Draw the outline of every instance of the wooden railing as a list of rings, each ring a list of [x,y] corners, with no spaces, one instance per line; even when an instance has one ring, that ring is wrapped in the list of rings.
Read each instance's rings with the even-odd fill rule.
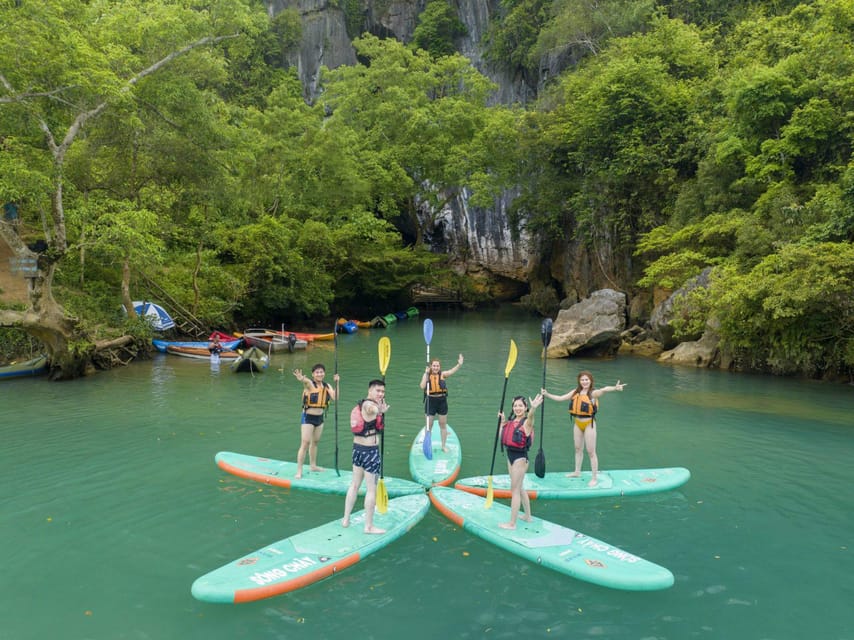
[[[421,304],[425,305],[438,304],[462,304],[462,297],[459,291],[447,288],[437,287],[430,287],[425,285],[415,284],[410,291],[411,297],[413,304]]]
[[[175,322],[177,326],[184,335],[192,336],[200,340],[207,338],[210,332],[193,314],[174,299],[161,287],[143,272],[137,271],[139,276],[156,296],[151,296],[151,298],[156,297],[163,300],[166,304],[163,304]]]

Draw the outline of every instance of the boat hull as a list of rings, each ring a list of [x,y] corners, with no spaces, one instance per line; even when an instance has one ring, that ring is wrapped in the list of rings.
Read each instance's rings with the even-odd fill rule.
[[[297,339],[291,344],[287,337],[283,337],[273,334],[244,334],[243,338],[247,345],[256,347],[265,352],[284,353],[307,348],[308,342],[304,340]]]
[[[151,341],[156,350],[162,353],[167,353],[167,346],[202,348],[207,350],[209,343],[208,341],[171,341],[155,339]],[[242,339],[236,338],[229,341],[225,341],[221,342],[222,348],[226,350],[236,350],[242,344]]]
[[[252,346],[242,353],[239,358],[232,362],[230,366],[233,372],[251,372],[249,373],[261,372],[267,369],[269,364],[269,356],[256,347]]]
[[[168,345],[166,353],[192,359],[196,359],[210,361],[213,356],[206,347],[202,348],[192,347],[183,347]],[[219,353],[219,359],[222,361],[230,361],[235,360],[241,356],[238,352],[231,350],[225,350]]]
[[[26,361],[3,366],[0,366],[0,379],[27,377],[33,377],[46,372],[48,364],[46,356],[43,355]]]

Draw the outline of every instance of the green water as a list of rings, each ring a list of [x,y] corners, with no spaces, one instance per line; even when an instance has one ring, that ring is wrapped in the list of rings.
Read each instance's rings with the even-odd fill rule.
[[[459,530],[435,510],[403,538],[336,577],[291,594],[244,605],[212,605],[192,599],[189,586],[200,575],[267,544],[341,516],[344,497],[284,491],[232,477],[216,468],[213,455],[221,449],[295,460],[301,386],[289,371],[318,361],[334,368],[332,343],[319,343],[305,352],[276,356],[269,371],[254,377],[167,355],[69,384],[19,379],[1,383],[0,538],[6,556],[0,590],[0,638],[14,640],[361,638],[585,638],[626,640],[854,638],[854,557],[854,462],[854,387],[671,367],[636,358],[547,361],[548,387],[555,391],[567,391],[580,368],[591,369],[599,385],[628,382],[625,392],[605,395],[599,415],[599,456],[602,469],[683,466],[692,471],[692,480],[678,491],[635,498],[533,502],[534,514],[594,536],[671,569],[676,584],[666,592],[630,593],[593,586],[531,564]],[[510,338],[518,342],[519,358],[510,378],[507,396],[536,393],[543,375],[538,320],[507,310],[497,314],[431,315],[435,324],[431,352],[449,368],[461,351],[466,364],[450,381],[450,422],[460,434],[464,453],[462,476],[487,473]],[[408,477],[407,451],[423,419],[419,381],[426,354],[419,320],[342,337],[338,352],[341,387],[339,462],[349,467],[350,446],[345,433],[349,410],[378,371],[377,339],[389,335],[393,350],[387,375],[389,411],[385,474]],[[549,472],[571,468],[572,454],[564,407],[546,403],[544,444]],[[320,455],[321,465],[334,466],[334,412],[330,409]]]

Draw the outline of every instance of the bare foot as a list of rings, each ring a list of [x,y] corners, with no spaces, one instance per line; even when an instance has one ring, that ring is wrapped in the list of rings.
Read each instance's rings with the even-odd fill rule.
[[[578,471],[566,474],[566,477],[580,477],[580,472],[576,472]]]
[[[295,479],[301,479],[302,477],[302,473],[303,472],[299,471],[294,475]]]
[[[324,471],[324,469],[320,467],[316,466],[312,466],[310,470],[313,472],[320,472]]]
[[[519,517],[526,522],[530,522],[529,523],[532,521],[532,517],[529,513],[529,515],[523,515]]]
[[[349,519],[346,518],[342,520],[342,527],[346,528],[349,527]]]
[[[364,531],[367,534],[381,534],[386,533],[386,530],[381,528],[373,527],[373,526],[369,528],[366,527]]]
[[[442,449],[442,450],[444,453],[448,453],[449,450],[448,450],[447,446],[443,446]]]
[[[516,527],[515,523],[508,522],[506,523],[500,523],[499,526],[501,528],[510,530],[514,530],[517,528]]]
[[[591,479],[588,484],[589,487],[595,487],[598,483],[597,479]]]

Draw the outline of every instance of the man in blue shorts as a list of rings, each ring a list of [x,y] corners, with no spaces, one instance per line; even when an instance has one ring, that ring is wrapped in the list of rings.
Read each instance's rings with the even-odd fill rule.
[[[353,434],[352,479],[346,495],[344,516],[342,522],[343,527],[350,526],[350,519],[363,479],[366,483],[366,492],[364,500],[364,532],[371,534],[383,534],[386,530],[372,526],[376,503],[377,485],[381,467],[381,461],[379,449],[379,434],[384,428],[383,417],[389,407],[385,401],[385,382],[376,378],[369,383],[367,398],[359,402],[351,412],[350,423]]]

